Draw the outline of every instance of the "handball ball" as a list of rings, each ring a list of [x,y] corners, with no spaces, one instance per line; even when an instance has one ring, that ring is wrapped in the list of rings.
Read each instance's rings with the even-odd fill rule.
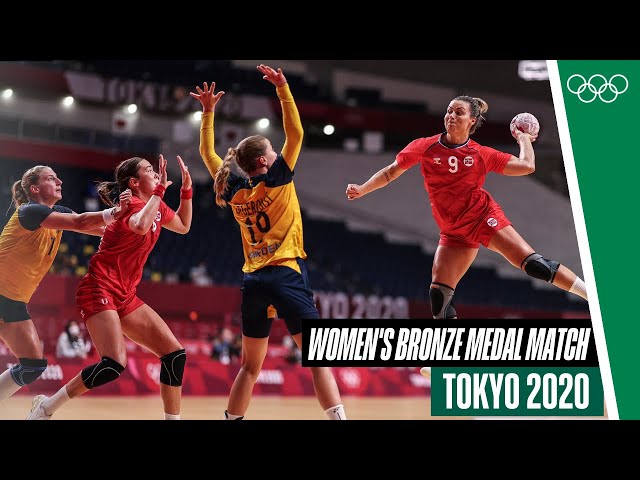
[[[529,113],[520,113],[513,118],[510,124],[510,131],[513,136],[517,141],[517,137],[515,134],[515,130],[517,129],[524,133],[529,133],[534,139],[538,135],[540,127],[539,123],[536,117]]]

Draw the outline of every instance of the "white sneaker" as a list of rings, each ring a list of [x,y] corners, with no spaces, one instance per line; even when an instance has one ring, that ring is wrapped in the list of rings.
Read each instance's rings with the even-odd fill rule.
[[[431,367],[422,367],[420,371],[421,374],[426,378],[431,379]]]
[[[43,403],[48,397],[44,395],[37,395],[33,400],[31,410],[25,420],[48,420],[53,416],[46,414],[42,405]]]

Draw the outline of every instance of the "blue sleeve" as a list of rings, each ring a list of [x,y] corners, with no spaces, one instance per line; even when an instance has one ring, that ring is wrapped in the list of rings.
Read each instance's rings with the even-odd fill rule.
[[[22,227],[30,231],[34,231],[41,226],[41,224],[54,210],[44,205],[33,203],[28,203],[19,207],[18,212],[18,218]]]
[[[247,183],[247,180],[243,177],[237,175],[233,173],[229,173],[231,174],[227,180],[227,188],[223,197],[226,202],[230,202],[233,197],[237,192],[241,188]]]
[[[54,204],[53,211],[61,213],[74,213],[73,210],[67,207],[55,205]]]
[[[292,182],[294,174],[282,155],[280,153],[267,173],[267,179],[265,183],[267,187],[273,188],[287,184]]]

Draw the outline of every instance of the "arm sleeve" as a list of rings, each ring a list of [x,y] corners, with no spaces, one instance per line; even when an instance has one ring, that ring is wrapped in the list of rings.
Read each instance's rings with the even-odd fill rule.
[[[282,154],[289,168],[293,171],[297,162],[299,154],[301,149],[304,133],[298,110],[291,92],[288,83],[276,88],[278,97],[279,97],[283,113],[283,125],[286,137],[285,143],[282,150]]]
[[[176,214],[176,212],[172,209],[163,201],[161,201],[159,209],[159,211],[161,214],[161,225],[164,225],[172,221]]]
[[[40,227],[42,222],[55,210],[44,205],[33,203],[19,206],[18,214],[18,218],[22,227],[30,231],[34,231]]]
[[[424,152],[424,148],[420,144],[420,139],[418,139],[413,141],[405,147],[402,151],[398,153],[396,157],[396,161],[399,166],[405,170],[420,162]]]
[[[202,114],[200,134],[200,154],[212,178],[214,178],[223,161],[215,152],[214,129],[214,112],[206,112]]]
[[[487,172],[494,171],[501,174],[510,159],[512,155],[507,153],[502,152],[489,147],[483,146],[481,149],[482,157],[485,163]]]

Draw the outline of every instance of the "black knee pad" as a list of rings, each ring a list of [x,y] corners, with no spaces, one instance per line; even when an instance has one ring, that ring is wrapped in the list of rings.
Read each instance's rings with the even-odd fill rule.
[[[171,386],[181,386],[186,362],[186,353],[185,349],[181,349],[168,354],[160,358],[161,363],[160,380],[161,383]]]
[[[452,304],[449,304],[446,309],[444,318],[447,319],[457,319],[457,312]]]
[[[10,373],[12,378],[20,387],[31,383],[38,379],[46,369],[47,365],[47,359],[41,359],[19,358],[19,363],[10,368]]]
[[[84,368],[81,373],[82,380],[85,386],[90,389],[103,385],[117,379],[124,370],[126,368],[109,357],[103,355],[101,362]]]
[[[430,286],[429,295],[433,317],[437,319],[452,319],[457,318],[457,314],[451,303],[454,295],[454,289],[446,285],[434,282]]]
[[[559,268],[560,264],[558,262],[546,259],[537,253],[533,253],[524,259],[520,267],[530,276],[534,278],[543,280],[549,283],[552,283]]]

